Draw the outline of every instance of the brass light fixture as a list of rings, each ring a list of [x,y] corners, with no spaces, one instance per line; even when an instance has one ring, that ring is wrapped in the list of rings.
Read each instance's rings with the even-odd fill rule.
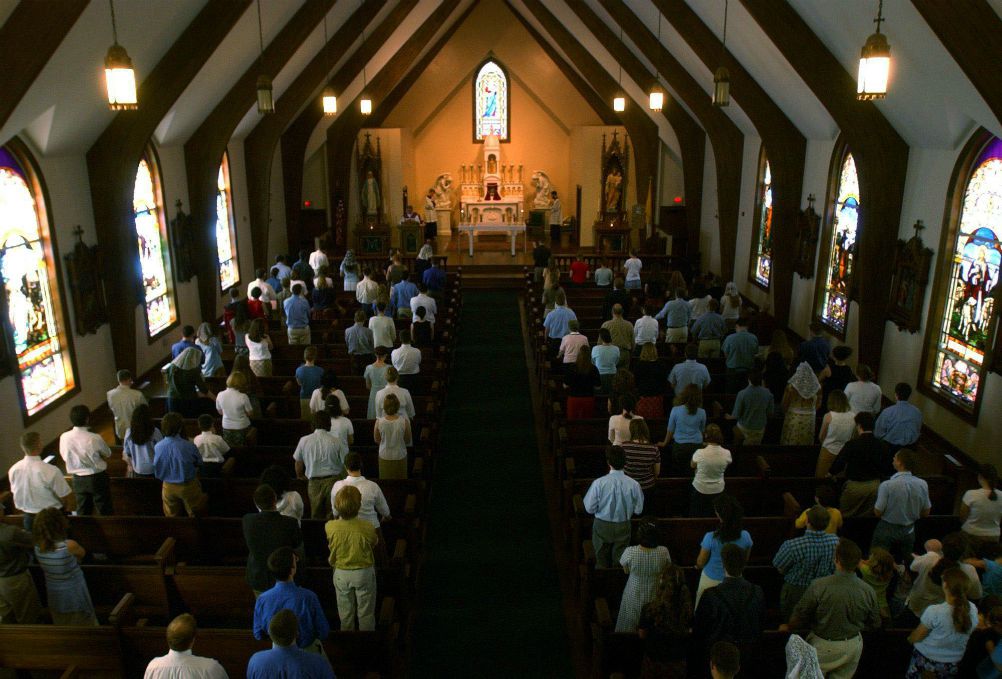
[[[622,87],[622,64],[618,63],[619,68],[618,83],[618,89],[613,98],[613,110],[618,113],[624,112],[626,108],[626,97]],[[622,27],[620,27],[620,34],[619,38],[621,43],[623,42],[623,34]]]
[[[272,80],[264,71],[264,59],[263,32],[261,14],[261,5],[260,0],[257,0],[257,9],[259,29],[260,63],[262,72],[258,77],[256,86],[257,98],[257,109],[259,114],[267,114],[274,113],[275,109],[272,84]]]
[[[655,66],[656,70],[655,82],[649,93],[649,108],[651,111],[658,112],[662,111],[665,100],[665,93],[660,84],[659,72],[657,70],[657,66]],[[661,22],[662,16],[659,10],[658,19],[658,45],[661,46]]]
[[[333,89],[329,84],[330,70],[327,24],[327,15],[325,11],[323,19],[323,44],[322,48],[324,52],[325,66],[325,70],[327,74],[328,82],[322,93],[322,100],[323,112],[325,116],[334,116],[337,112],[337,99]]]
[[[138,103],[135,73],[131,59],[125,49],[118,43],[117,34],[117,27],[113,0],[109,0],[113,34],[113,44],[109,49],[105,58],[105,70],[108,105],[110,110],[138,110]]]
[[[725,8],[722,39],[721,64],[716,70],[714,76],[714,87],[712,99],[713,105],[717,107],[724,107],[729,106],[730,100],[729,90],[730,84],[730,76],[729,71],[723,64],[726,59],[726,40],[728,8],[728,0],[725,0]]]
[[[367,83],[366,74],[366,65],[363,63],[363,87],[359,102],[360,112],[363,116],[367,116],[372,113],[373,105],[372,99],[367,95],[366,90]],[[366,31],[363,27],[362,42],[362,46],[363,48],[366,40]],[[362,2],[360,2],[360,9],[362,5]]]
[[[876,25],[876,31],[868,37],[861,51],[857,82],[857,100],[866,101],[886,98],[890,64],[890,47],[885,35],[880,32],[880,26],[883,21],[882,14],[883,0],[879,0],[877,17],[874,21]]]

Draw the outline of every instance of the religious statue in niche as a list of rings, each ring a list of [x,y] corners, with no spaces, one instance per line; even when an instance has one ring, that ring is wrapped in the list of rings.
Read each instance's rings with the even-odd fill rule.
[[[535,190],[535,195],[533,201],[533,207],[537,209],[548,209],[550,205],[551,184],[548,175],[540,170],[536,170],[531,177],[531,183]]]
[[[925,247],[919,233],[924,227],[919,219],[914,226],[915,235],[907,241],[899,239],[895,253],[888,311],[888,318],[895,322],[901,330],[907,330],[912,333],[918,332],[921,324],[921,313],[924,296],[929,277],[929,269],[933,253],[931,249]]]
[[[611,143],[607,145],[605,134],[602,139],[601,171],[602,181],[602,195],[599,220],[603,225],[621,219],[626,214],[625,197],[627,185],[627,170],[629,162],[629,147],[628,136],[624,134],[624,141],[620,143],[618,130],[613,130]]]
[[[175,218],[170,223],[170,233],[174,258],[174,270],[177,281],[182,282],[188,282],[196,275],[195,266],[195,245],[194,241],[195,231],[194,221],[191,215],[184,213],[181,200],[177,200],[175,204],[177,211]]]
[[[84,335],[97,332],[98,328],[108,320],[102,274],[102,268],[97,245],[87,246],[82,239],[83,230],[78,224],[74,230],[78,240],[72,252],[64,256],[68,272],[77,334]]]
[[[453,184],[452,174],[447,172],[439,175],[436,179],[433,189],[435,193],[435,197],[434,201],[437,209],[452,209],[452,203],[451,192]]]
[[[369,229],[382,228],[385,220],[382,202],[382,183],[380,142],[378,136],[373,147],[370,133],[366,132],[364,141],[357,152],[356,163],[358,174],[358,183],[360,214],[360,222]]]
[[[797,255],[793,269],[803,279],[813,278],[815,271],[815,261],[817,245],[819,237],[820,219],[814,208],[815,197],[812,193],[808,197],[808,207],[798,214],[797,227]]]

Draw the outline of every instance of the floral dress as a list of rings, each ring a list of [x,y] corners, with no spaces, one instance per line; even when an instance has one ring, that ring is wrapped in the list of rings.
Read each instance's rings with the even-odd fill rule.
[[[671,563],[669,551],[664,545],[651,549],[636,545],[626,548],[619,562],[630,574],[625,586],[615,628],[615,632],[633,632],[637,630],[642,608],[651,601],[656,593],[658,578],[665,566]]]

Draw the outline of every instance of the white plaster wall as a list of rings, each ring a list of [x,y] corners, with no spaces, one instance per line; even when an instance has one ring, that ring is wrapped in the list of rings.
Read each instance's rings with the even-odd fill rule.
[[[717,178],[714,155],[712,145],[707,141],[704,165],[702,207],[700,230],[699,249],[701,260],[698,264],[701,270],[720,271],[720,247],[717,190]]]
[[[288,253],[289,246],[286,225],[283,182],[280,145],[276,145],[271,166],[271,176],[269,188],[270,199],[269,204],[268,243],[268,262],[273,262],[278,254],[293,254],[293,260],[289,262],[290,266],[295,259],[294,253]]]

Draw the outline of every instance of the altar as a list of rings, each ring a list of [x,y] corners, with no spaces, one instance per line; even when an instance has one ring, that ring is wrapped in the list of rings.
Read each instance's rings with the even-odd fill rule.
[[[508,165],[501,163],[500,143],[497,135],[491,134],[484,138],[482,163],[461,166],[461,205],[459,230],[468,232],[472,251],[473,232],[514,232],[511,227],[520,226],[524,234],[524,188],[522,178],[522,166]]]
[[[511,256],[515,258],[518,234],[526,234],[526,224],[508,223],[460,223],[457,228],[460,236],[465,232],[468,237],[468,251],[470,256],[474,256],[474,242],[476,233],[508,233],[510,240],[510,248]],[[527,239],[523,239],[523,252],[527,251]],[[461,238],[457,238],[457,252],[461,247]]]

